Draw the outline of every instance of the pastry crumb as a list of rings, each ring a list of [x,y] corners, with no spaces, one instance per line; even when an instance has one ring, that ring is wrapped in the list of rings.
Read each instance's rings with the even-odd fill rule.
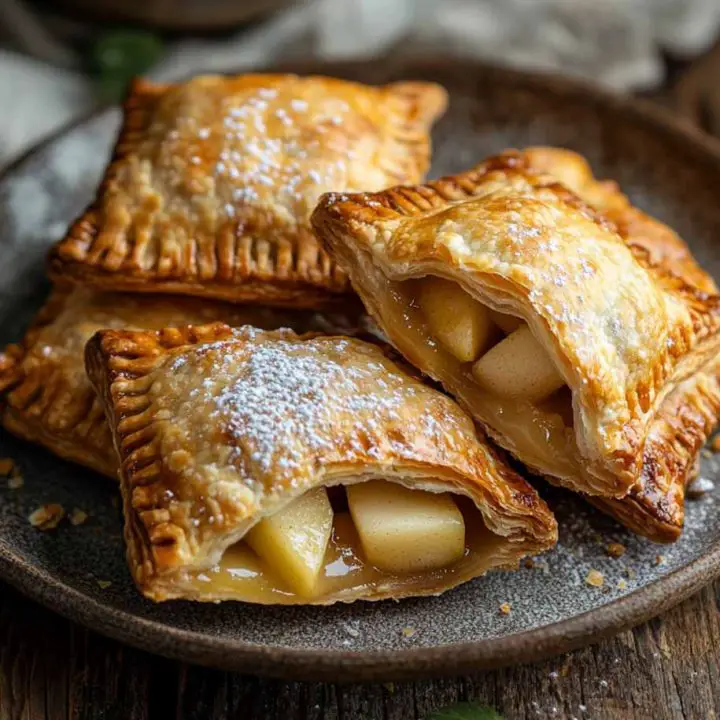
[[[414,636],[416,633],[415,627],[407,626],[403,628],[402,628],[401,632],[402,636],[406,638],[410,638]]]
[[[627,581],[624,579],[619,579],[617,583],[617,587],[619,590],[623,590],[627,589]]]
[[[636,573],[634,569],[630,567],[626,567],[622,570],[627,577],[627,578],[632,579],[635,577]]]
[[[348,621],[341,624],[341,628],[343,632],[352,638],[357,638],[360,636],[359,621]]]
[[[708,459],[712,457],[713,453],[709,450],[706,448],[701,449],[701,454],[704,458]]]
[[[608,556],[614,558],[618,558],[622,556],[626,551],[626,547],[622,543],[614,542],[608,544],[605,549]]]
[[[715,486],[713,480],[702,476],[699,476],[690,482],[687,488],[687,496],[691,499],[696,499],[714,490]]]
[[[74,526],[78,526],[84,524],[88,518],[88,514],[84,511],[78,508],[74,508],[69,518],[70,523]]]
[[[108,580],[104,580],[98,579],[96,582],[100,589],[104,590],[111,586],[112,582]]]
[[[530,569],[534,568],[535,564],[533,558],[527,557],[529,558],[525,558],[524,562],[524,566],[525,568]]]
[[[499,612],[503,615],[509,615],[511,612],[511,608],[512,610],[511,604],[508,602],[503,602],[503,603],[499,605]]]
[[[40,530],[46,531],[56,528],[65,515],[65,511],[61,504],[53,503],[41,506],[35,509],[28,517],[30,524]]]
[[[395,690],[395,684],[392,682],[385,682],[387,683],[383,683],[383,685],[390,694],[394,694]]]
[[[14,459],[7,457],[3,458],[0,458],[0,475],[5,476],[9,476],[12,472],[15,466]]]
[[[665,565],[667,560],[667,559],[665,555],[657,554],[655,558],[654,564],[657,566]]]
[[[604,576],[599,570],[591,569],[588,573],[585,579],[586,584],[595,587],[602,587],[604,583]]]

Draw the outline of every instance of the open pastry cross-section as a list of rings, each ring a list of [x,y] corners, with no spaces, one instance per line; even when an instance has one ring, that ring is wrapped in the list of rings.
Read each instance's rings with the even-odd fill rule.
[[[112,159],[94,202],[50,253],[50,275],[57,280],[87,283],[104,289],[191,294],[240,302],[312,307],[336,302],[338,295],[351,292],[346,278],[319,246],[309,226],[309,214],[323,191],[378,190],[397,183],[421,181],[430,162],[430,126],[446,105],[446,93],[439,85],[408,81],[378,88],[331,78],[252,74],[236,76],[203,76],[175,85],[157,85],[144,80],[135,82],[125,104],[124,121]]]
[[[88,374],[104,402],[120,458],[130,568],[141,591],[151,599],[242,600],[263,603],[317,603],[436,594],[496,567],[514,567],[521,557],[547,549],[556,541],[556,521],[536,492],[478,436],[472,420],[456,404],[391,361],[380,347],[350,338],[230,327],[220,323],[152,332],[103,331],[95,335],[85,350]]]
[[[323,197],[313,216],[313,225],[335,259],[345,268],[366,306],[390,341],[418,368],[440,382],[465,405],[496,439],[532,469],[574,490],[605,498],[623,498],[639,481],[644,470],[643,450],[655,419],[660,418],[672,392],[717,358],[719,346],[720,303],[718,297],[683,281],[665,265],[655,265],[617,232],[617,226],[548,174],[533,171],[528,162],[511,153],[489,160],[471,171],[416,187],[397,187],[383,192]]]

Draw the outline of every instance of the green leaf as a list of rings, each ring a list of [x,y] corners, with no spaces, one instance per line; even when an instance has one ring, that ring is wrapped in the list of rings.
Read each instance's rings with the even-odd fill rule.
[[[443,709],[435,710],[428,716],[427,720],[503,720],[502,717],[491,708],[474,703],[468,702],[461,702]]]
[[[164,43],[159,37],[149,32],[138,30],[118,30],[102,35],[94,45],[92,49],[91,61],[98,80],[98,91],[102,100],[112,103],[121,99],[130,80],[135,76],[143,74],[161,58],[164,52]]]

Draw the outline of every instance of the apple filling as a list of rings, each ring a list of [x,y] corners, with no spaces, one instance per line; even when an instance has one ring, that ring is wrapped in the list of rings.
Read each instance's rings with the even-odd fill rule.
[[[288,588],[302,596],[313,596],[332,531],[333,513],[327,493],[323,487],[304,494],[282,511],[258,523],[246,536],[245,541],[255,552],[278,576]]]
[[[436,277],[430,277],[419,282],[418,303],[431,335],[460,363],[470,363],[473,376],[482,387],[500,397],[524,400],[535,403],[548,397],[566,384],[552,361],[526,324],[519,318],[491,310],[474,299],[455,283]]]
[[[451,493],[410,489],[396,482],[374,479],[343,487],[318,488],[308,491],[279,512],[262,520],[249,531],[242,540],[228,548],[216,567],[193,573],[189,579],[194,590],[255,602],[278,603],[308,602],[373,596],[373,590],[400,583],[410,588],[435,588],[446,574],[453,573],[464,579],[480,574],[491,566],[485,556],[496,555],[502,539],[488,530],[477,507],[469,498]]]
[[[348,487],[347,492],[350,513],[357,529],[364,555],[368,562],[379,569],[393,573],[407,573],[431,571],[448,566],[462,558],[465,550],[465,522],[457,505],[449,494],[437,494],[409,489],[403,486],[379,481],[372,481]]]
[[[502,397],[524,400],[535,403],[546,398],[566,384],[554,364],[532,333],[527,325],[523,325],[499,342],[475,362],[472,367],[472,373],[479,384],[490,391]]]
[[[397,334],[391,333],[391,339],[408,358],[430,375],[446,384],[466,406],[472,408],[493,434],[502,436],[508,448],[522,457],[526,464],[548,474],[571,477],[577,474],[578,453],[574,442],[572,395],[553,360],[523,319],[493,309],[478,301],[456,283],[436,276],[425,277],[392,284],[389,303],[383,307],[385,328],[404,327]]]

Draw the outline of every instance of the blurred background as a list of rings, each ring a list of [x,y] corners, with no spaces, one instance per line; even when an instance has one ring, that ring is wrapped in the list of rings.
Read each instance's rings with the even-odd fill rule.
[[[328,60],[406,55],[453,55],[533,70],[578,76],[619,91],[642,93],[674,107],[693,122],[720,136],[720,0],[309,0],[305,2],[275,0],[0,0],[0,168],[41,138],[98,106],[120,100],[130,77],[141,73],[158,80],[173,80],[196,72],[267,68],[274,63],[313,58]]]

